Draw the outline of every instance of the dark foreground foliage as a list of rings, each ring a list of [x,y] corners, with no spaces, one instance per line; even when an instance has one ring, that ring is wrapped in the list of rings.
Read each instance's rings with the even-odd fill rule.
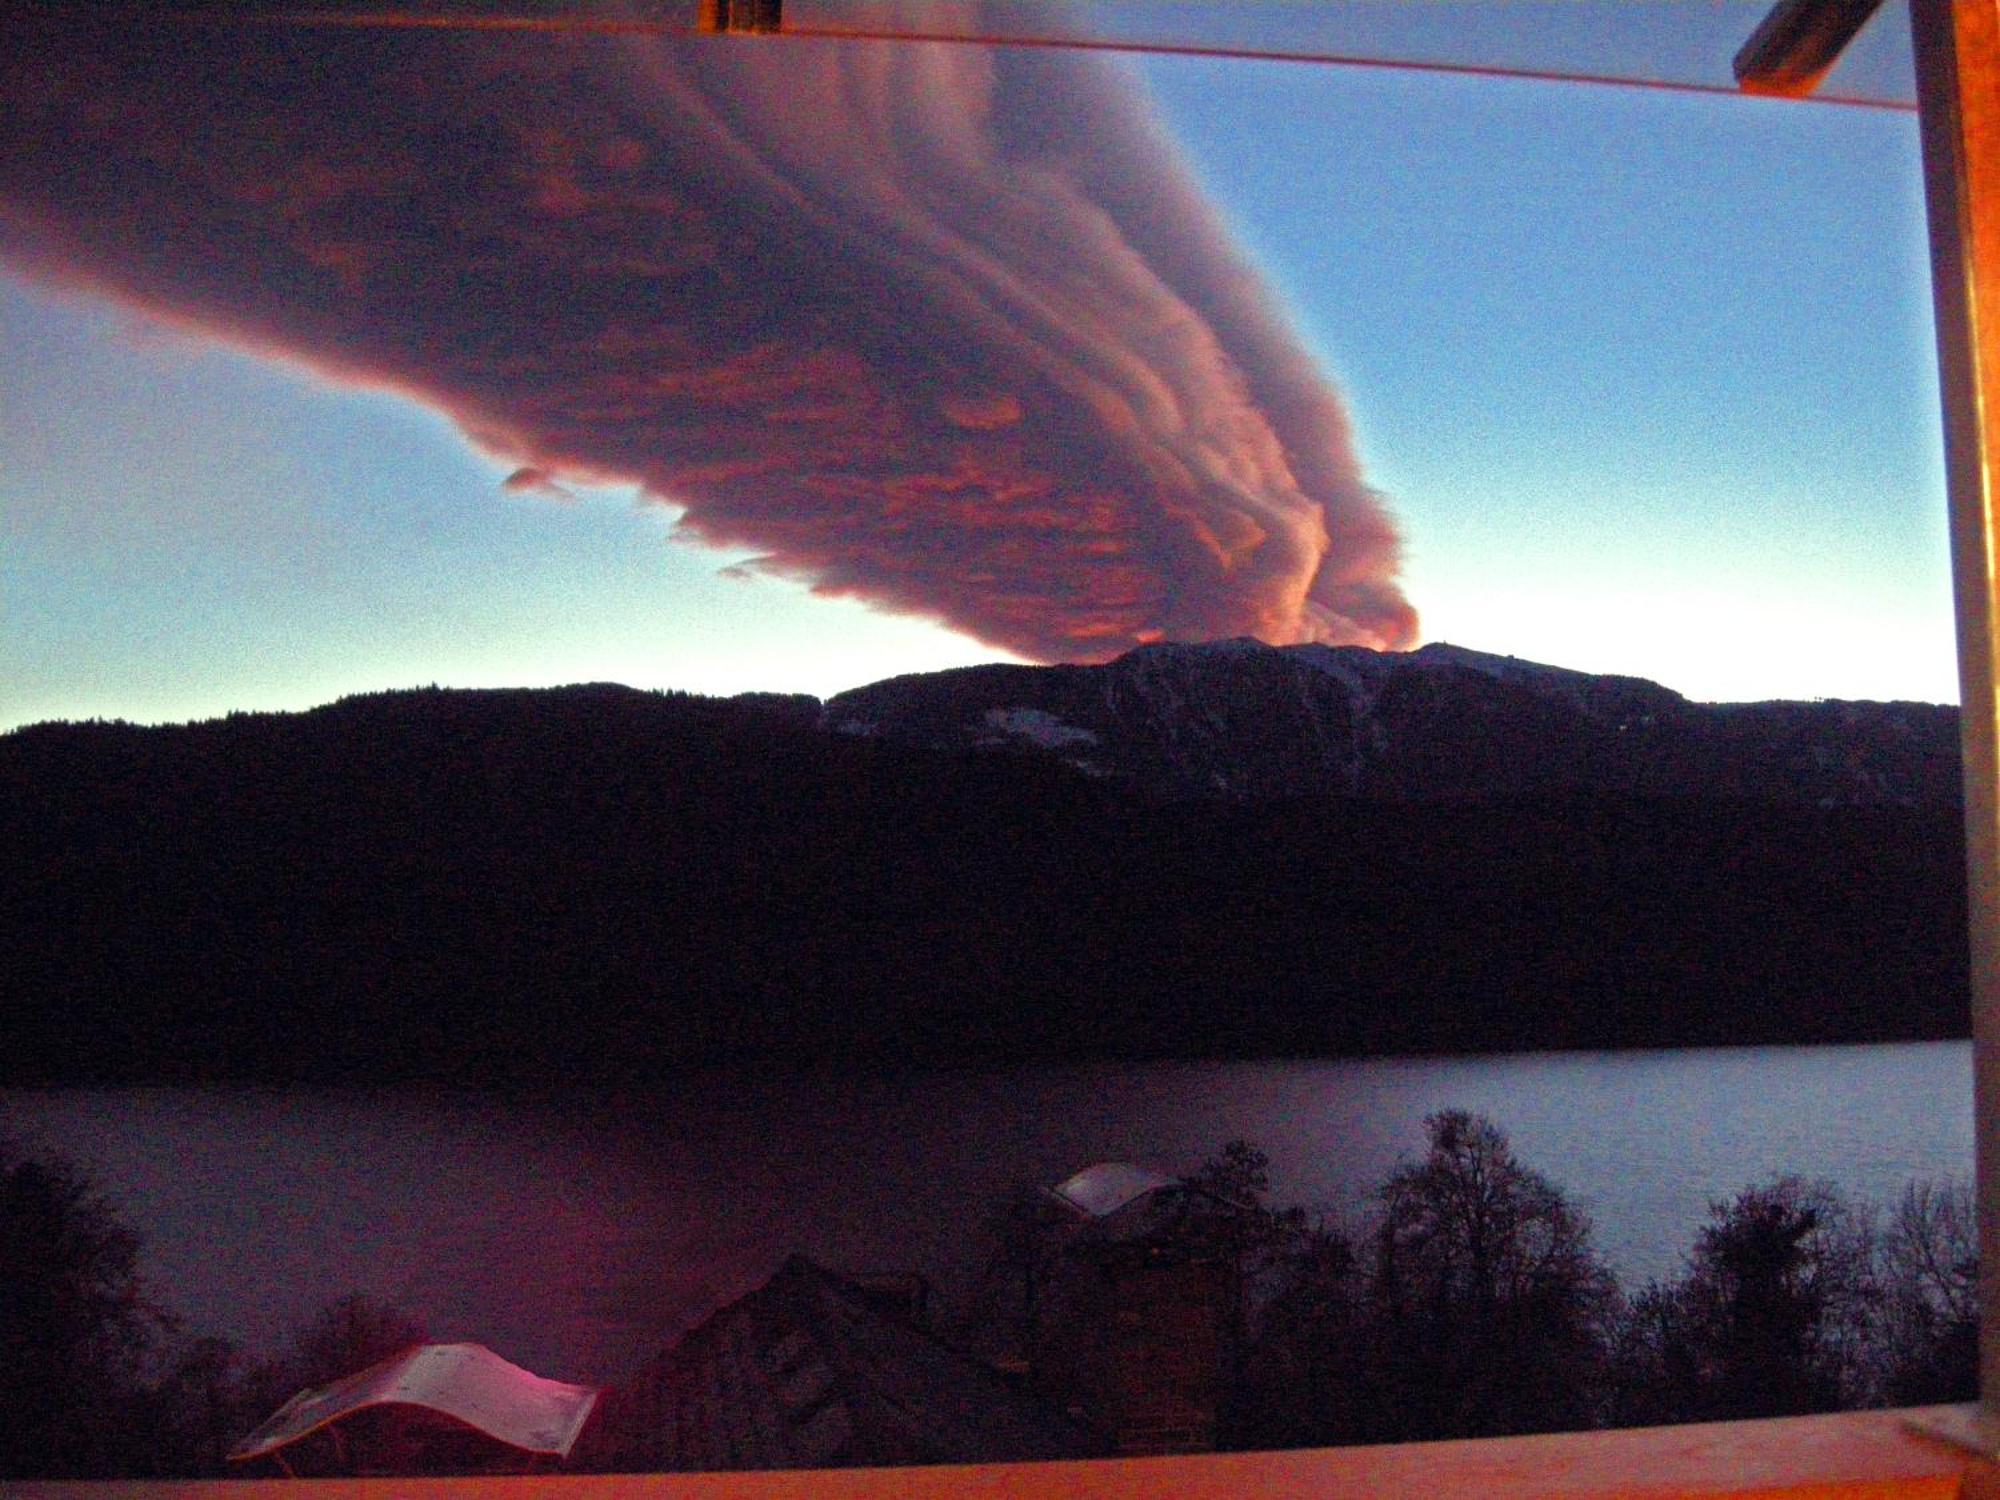
[[[125,1418],[143,1403],[145,1360],[171,1325],[145,1291],[137,1271],[139,1244],[92,1182],[66,1162],[21,1158],[0,1143],[0,1413],[0,1477],[48,1473],[90,1477],[143,1471],[147,1456],[144,1430],[134,1431]]]
[[[342,1376],[423,1339],[423,1327],[394,1309],[353,1294],[329,1303],[275,1358],[253,1359],[225,1339],[187,1336],[145,1285],[138,1271],[140,1243],[88,1175],[61,1159],[29,1156],[0,1139],[0,1412],[0,1478],[155,1478],[223,1474],[228,1450],[297,1390]]]
[[[1192,1182],[1227,1182],[1256,1251],[1224,1373],[1221,1440],[1229,1448],[1272,1448],[1427,1440],[1802,1414],[1875,1405],[1973,1400],[1977,1388],[1976,1236],[1969,1188],[1958,1182],[1913,1182],[1886,1222],[1827,1183],[1782,1176],[1712,1205],[1679,1276],[1626,1295],[1592,1247],[1590,1223],[1550,1180],[1518,1159],[1500,1128],[1478,1116],[1451,1110],[1428,1118],[1425,1156],[1395,1171],[1345,1225],[1266,1206],[1262,1153],[1236,1142]],[[1050,1274],[1049,1235],[1060,1227],[1021,1196],[1002,1218],[1010,1266]]]
[[[1976,1238],[1969,1190],[1961,1183],[1914,1182],[1885,1226],[1829,1184],[1784,1176],[1713,1204],[1679,1277],[1625,1296],[1591,1246],[1589,1223],[1550,1181],[1518,1161],[1498,1127],[1455,1110],[1429,1118],[1426,1158],[1395,1173],[1379,1191],[1372,1231],[1357,1240],[1325,1227],[1300,1238],[1293,1274],[1266,1303],[1252,1338],[1235,1442],[1251,1447],[1446,1438],[1791,1415],[1875,1405],[1972,1400],[1977,1386]]]
[[[1970,1192],[1961,1182],[1914,1182],[1885,1222],[1826,1183],[1782,1177],[1712,1205],[1679,1278],[1625,1296],[1592,1247],[1590,1223],[1548,1178],[1518,1160],[1498,1126],[1455,1110],[1429,1118],[1425,1156],[1394,1171],[1348,1228],[1269,1204],[1266,1157],[1237,1141],[1187,1181],[1201,1190],[1173,1231],[1241,1267],[1240,1296],[1224,1327],[1219,1439],[1224,1447],[1261,1448],[1420,1440],[1796,1414],[1860,1406],[1972,1400],[1976,1383],[1976,1241]],[[352,1294],[330,1303],[274,1358],[254,1359],[219,1338],[183,1338],[136,1274],[138,1243],[87,1177],[65,1164],[25,1157],[0,1144],[0,1400],[0,1478],[221,1475],[227,1450],[295,1392],[356,1371],[426,1337],[422,1325],[397,1309]],[[1015,1343],[1055,1265],[1060,1224],[1046,1197],[1023,1193],[998,1206],[987,1226],[992,1276],[955,1316],[955,1336],[989,1352]]]

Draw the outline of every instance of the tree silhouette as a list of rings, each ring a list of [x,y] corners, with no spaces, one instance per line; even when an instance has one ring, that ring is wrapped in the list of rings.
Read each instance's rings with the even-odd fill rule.
[[[284,1355],[254,1367],[243,1380],[237,1409],[247,1417],[233,1437],[240,1440],[298,1393],[336,1381],[422,1342],[428,1337],[422,1324],[402,1309],[360,1293],[348,1293],[322,1306],[310,1320],[294,1331]],[[287,1450],[289,1462],[305,1474],[348,1473],[352,1462],[351,1443],[367,1454],[392,1446],[403,1423],[395,1413],[380,1413],[344,1424],[345,1432],[316,1432]]]
[[[1353,1441],[1364,1435],[1362,1371],[1370,1345],[1364,1269],[1351,1240],[1332,1226],[1321,1225],[1301,1233],[1280,1273],[1280,1283],[1260,1307],[1257,1327],[1229,1404],[1224,1434],[1231,1446],[1264,1448],[1329,1445]]]
[[[1882,1301],[1879,1337],[1883,1393],[1894,1405],[1971,1401],[1978,1390],[1978,1255],[1976,1217],[1970,1185],[1961,1179],[1909,1183],[1883,1236],[1880,1257]]]
[[[1429,1150],[1423,1161],[1396,1171],[1383,1186],[1370,1302],[1378,1395],[1373,1422],[1382,1437],[1479,1436],[1590,1424],[1595,1414],[1616,1288],[1592,1246],[1589,1223],[1548,1179],[1517,1161],[1502,1130],[1485,1118],[1454,1109],[1426,1118]]]
[[[1250,1373],[1256,1361],[1260,1315],[1279,1290],[1296,1280],[1298,1263],[1311,1252],[1313,1238],[1298,1207],[1273,1208],[1268,1201],[1270,1182],[1268,1153],[1245,1139],[1233,1139],[1181,1182],[1186,1190],[1171,1197],[1180,1218],[1179,1233],[1186,1244],[1220,1257],[1229,1268],[1227,1306],[1223,1309],[1220,1432],[1224,1442],[1245,1445],[1249,1434],[1265,1425]]]
[[[101,1477],[132,1471],[142,1460],[146,1441],[144,1363],[170,1324],[138,1276],[139,1243],[89,1177],[66,1161],[25,1157],[0,1141],[0,1477]]]
[[[954,1338],[988,1358],[1009,1364],[1024,1363],[1038,1333],[1044,1292],[1057,1264],[1073,1216],[1042,1189],[1018,1183],[986,1209],[975,1235],[984,1247],[979,1269],[964,1301],[952,1317]]]
[[[426,1340],[424,1324],[402,1309],[363,1294],[349,1293],[323,1306],[309,1322],[294,1333],[288,1353],[281,1363],[282,1374],[299,1389],[319,1386],[354,1373]]]
[[[1872,1227],[1828,1184],[1788,1176],[1744,1190],[1732,1202],[1711,1204],[1711,1219],[1698,1236],[1685,1277],[1676,1284],[1651,1284],[1636,1301],[1619,1348],[1619,1419],[1632,1422],[1744,1419],[1832,1410],[1861,1403],[1871,1394],[1866,1355],[1879,1298],[1873,1275]]]
[[[268,1411],[259,1408],[242,1353],[230,1340],[204,1335],[179,1346],[150,1394],[157,1443],[143,1472],[149,1476],[217,1476],[229,1473],[226,1454]]]

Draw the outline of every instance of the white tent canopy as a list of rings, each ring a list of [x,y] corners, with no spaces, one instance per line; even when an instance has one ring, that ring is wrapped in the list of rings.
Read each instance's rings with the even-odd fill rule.
[[[597,1388],[562,1383],[536,1376],[475,1343],[422,1344],[335,1382],[299,1392],[230,1452],[230,1460],[239,1462],[265,1456],[363,1408],[386,1405],[414,1405],[447,1415],[499,1441],[532,1454],[566,1457],[599,1398]]]
[[[1072,1209],[1092,1218],[1104,1218],[1121,1210],[1136,1200],[1160,1189],[1177,1186],[1175,1179],[1148,1168],[1125,1162],[1104,1162],[1084,1169],[1051,1188],[1052,1194]]]

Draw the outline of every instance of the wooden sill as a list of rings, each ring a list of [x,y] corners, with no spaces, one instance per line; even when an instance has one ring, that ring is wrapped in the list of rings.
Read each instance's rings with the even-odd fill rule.
[[[1436,1500],[1460,1496],[1486,1500],[1592,1497],[1596,1500],[1664,1500],[1668,1497],[1809,1497],[1813,1500],[1942,1500],[1992,1494],[1989,1466],[1910,1426],[1913,1419],[1969,1419],[1969,1408],[1924,1408],[1746,1422],[1377,1447],[1083,1462],[746,1474],[588,1476],[418,1480],[255,1480],[119,1483],[27,1482],[7,1490],[20,1500],[358,1500],[410,1495],[420,1500],[725,1500],[1001,1500],[1179,1500]],[[1978,1483],[1966,1485],[1968,1470],[1980,1470]]]

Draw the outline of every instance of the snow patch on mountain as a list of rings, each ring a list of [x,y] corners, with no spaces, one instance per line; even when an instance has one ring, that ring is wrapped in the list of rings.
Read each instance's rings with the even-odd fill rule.
[[[1947,801],[1956,790],[1956,718],[1949,710],[1923,705],[1793,704],[1708,707],[1642,678],[1589,673],[1438,643],[1405,654],[1313,644],[1279,647],[1236,641],[1143,646],[1101,666],[983,666],[893,679],[838,695],[822,711],[823,729],[949,752],[992,750],[1045,757],[1089,775],[1122,777],[1158,795],[1252,799],[1331,795],[1407,799],[1553,795],[1725,796],[1761,800],[1871,805]]]
[[[1005,736],[1026,740],[1046,748],[1055,749],[1078,745],[1097,745],[1100,739],[1093,731],[1068,724],[1047,711],[1031,707],[990,708],[983,714],[983,724]]]

